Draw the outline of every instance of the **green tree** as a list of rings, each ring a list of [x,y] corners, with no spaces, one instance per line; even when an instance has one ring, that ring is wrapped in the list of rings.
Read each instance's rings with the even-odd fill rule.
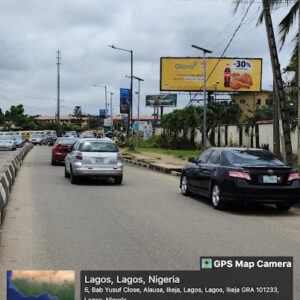
[[[13,126],[20,129],[34,129],[36,126],[34,119],[24,114],[24,108],[22,104],[16,105],[18,106],[12,105],[9,110],[10,111],[6,111],[3,121],[4,127],[9,130],[11,130]]]

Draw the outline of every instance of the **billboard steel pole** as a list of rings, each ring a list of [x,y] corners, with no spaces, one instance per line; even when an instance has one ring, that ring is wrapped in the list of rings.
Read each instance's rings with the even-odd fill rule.
[[[135,79],[138,80],[138,98],[137,115],[137,124],[136,141],[136,146],[135,151],[138,151],[139,134],[139,119],[140,103],[140,82],[145,80],[138,77],[132,75],[131,78],[131,79]]]
[[[204,101],[204,105],[203,109],[204,111],[203,130],[203,143],[204,151],[207,147],[207,138],[206,134],[207,128],[207,121],[206,102],[206,53],[212,53],[212,51],[205,49],[195,45],[192,45],[192,47],[197,49],[203,51],[203,66],[204,70],[203,79],[204,84],[203,85]]]

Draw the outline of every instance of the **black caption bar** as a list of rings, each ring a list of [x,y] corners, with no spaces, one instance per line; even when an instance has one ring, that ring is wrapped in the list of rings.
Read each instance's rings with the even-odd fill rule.
[[[199,299],[215,299],[230,300],[234,299],[279,300],[293,300],[293,259],[289,257],[203,257],[200,259],[201,271],[81,271],[81,300],[120,300],[155,299],[159,300],[178,299],[188,300]]]

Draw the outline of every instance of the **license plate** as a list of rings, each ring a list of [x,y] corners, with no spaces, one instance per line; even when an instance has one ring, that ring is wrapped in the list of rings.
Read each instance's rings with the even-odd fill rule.
[[[277,176],[269,176],[265,175],[264,177],[263,175],[263,182],[266,183],[277,183]]]
[[[104,159],[102,158],[96,158],[95,161],[95,163],[100,164],[104,162]]]

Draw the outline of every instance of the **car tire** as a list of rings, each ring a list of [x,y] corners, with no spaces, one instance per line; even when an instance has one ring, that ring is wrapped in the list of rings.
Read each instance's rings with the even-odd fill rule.
[[[283,212],[284,211],[288,211],[292,206],[292,204],[290,203],[278,203],[277,202],[276,207],[278,210]]]
[[[123,178],[123,176],[117,176],[115,177],[114,178],[114,183],[118,185],[122,184]]]
[[[225,208],[225,204],[221,197],[221,193],[220,188],[218,184],[219,183],[213,183],[211,187],[211,200],[212,204],[215,209],[221,210]]]
[[[184,174],[181,179],[180,188],[181,186],[181,191],[184,196],[188,196],[192,194],[191,193],[189,190],[189,181],[186,175]]]
[[[70,176],[71,175],[67,172],[66,167],[65,165],[64,172],[64,176],[65,178],[69,178]]]
[[[74,175],[74,174],[71,167],[70,168],[70,175],[71,183],[73,184],[77,184],[78,182],[78,176]]]
[[[56,165],[56,161],[52,159],[51,161],[51,165],[54,166]]]

